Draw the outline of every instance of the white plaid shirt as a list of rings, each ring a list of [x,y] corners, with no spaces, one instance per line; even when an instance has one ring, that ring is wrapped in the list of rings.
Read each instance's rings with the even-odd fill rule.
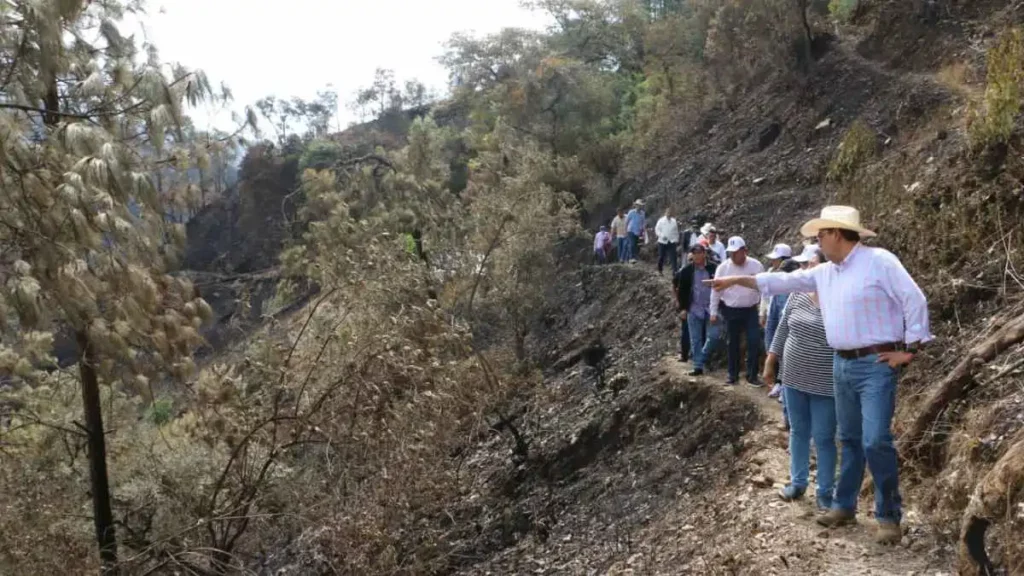
[[[797,292],[818,292],[828,343],[835,350],[853,350],[886,343],[922,343],[932,340],[925,295],[896,257],[885,249],[857,245],[840,265],[829,262],[810,269],[788,273],[765,273],[756,275],[758,286],[763,294],[768,295]]]

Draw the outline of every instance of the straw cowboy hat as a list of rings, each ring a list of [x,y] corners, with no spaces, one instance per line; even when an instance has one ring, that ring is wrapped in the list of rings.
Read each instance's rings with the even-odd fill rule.
[[[833,228],[850,230],[859,233],[861,237],[866,238],[876,237],[876,233],[862,226],[859,211],[853,207],[845,206],[827,206],[822,209],[820,217],[809,221],[802,226],[800,232],[804,237],[815,237],[820,230]]]

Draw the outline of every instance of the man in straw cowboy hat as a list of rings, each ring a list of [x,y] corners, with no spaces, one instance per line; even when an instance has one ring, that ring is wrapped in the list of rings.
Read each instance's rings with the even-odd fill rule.
[[[632,208],[626,216],[627,230],[629,237],[628,250],[629,248],[629,254],[628,261],[635,262],[639,255],[639,240],[644,234],[646,227],[646,215],[644,209],[645,202],[641,199],[636,199]]]
[[[853,523],[866,460],[875,484],[875,516],[879,523],[876,540],[881,543],[900,542],[901,500],[898,483],[897,455],[890,429],[895,406],[898,369],[911,361],[920,345],[932,340],[925,295],[895,256],[884,249],[864,246],[860,241],[877,235],[861,225],[859,211],[848,206],[828,206],[822,210],[821,217],[807,222],[800,230],[805,237],[816,237],[829,263],[793,273],[764,273],[755,277],[717,278],[711,284],[718,291],[736,285],[759,288],[766,295],[797,292],[818,292],[828,345],[836,350],[833,362],[836,410],[842,452],[840,474],[832,510],[817,519],[819,524],[834,527]]]

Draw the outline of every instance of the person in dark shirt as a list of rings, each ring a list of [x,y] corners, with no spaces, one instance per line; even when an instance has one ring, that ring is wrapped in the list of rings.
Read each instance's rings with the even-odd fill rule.
[[[706,360],[717,340],[716,325],[709,323],[711,291],[705,281],[714,277],[716,266],[707,261],[707,252],[703,244],[697,243],[690,248],[692,262],[678,271],[674,278],[675,294],[681,322],[681,344],[683,361],[686,361],[687,351],[686,339],[688,339],[689,356],[693,359],[693,369],[689,375],[703,375]]]

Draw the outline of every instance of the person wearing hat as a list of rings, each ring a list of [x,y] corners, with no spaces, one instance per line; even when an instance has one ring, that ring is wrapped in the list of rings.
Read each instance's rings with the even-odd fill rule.
[[[694,376],[703,374],[708,353],[712,351],[716,337],[717,326],[710,325],[710,302],[712,291],[705,281],[714,277],[716,269],[715,265],[707,262],[706,248],[700,243],[695,243],[689,250],[692,261],[676,273],[673,281],[677,305],[681,322],[680,341],[682,362],[686,362],[691,357],[693,361],[693,368],[689,375]]]
[[[629,262],[635,262],[639,254],[639,239],[643,236],[646,229],[646,216],[644,210],[644,201],[641,199],[635,199],[634,206],[626,216],[627,230],[629,237]]]
[[[774,380],[780,357],[786,359],[781,368],[785,402],[791,427],[789,442],[791,481],[778,492],[781,499],[790,501],[802,498],[809,486],[809,469],[810,443],[814,441],[818,462],[816,499],[819,510],[830,510],[833,502],[837,453],[835,440],[836,424],[833,377],[833,361],[834,351],[827,343],[824,325],[817,295],[813,293],[794,292],[789,298],[768,353],[764,373],[765,381]],[[826,260],[816,246],[810,246],[791,260],[811,269]]]
[[[850,206],[826,206],[818,218],[808,221],[800,230],[805,237],[817,237],[821,251],[830,262],[813,268],[788,274],[764,273],[753,278],[717,276],[712,282],[716,292],[741,286],[760,289],[764,294],[817,292],[828,344],[835,350],[833,362],[835,405],[841,447],[841,464],[832,511],[818,518],[820,524],[830,527],[853,524],[866,461],[874,481],[876,518],[878,522],[877,542],[896,543],[901,540],[900,524],[902,517],[897,455],[891,430],[899,369],[912,361],[920,346],[932,340],[926,296],[895,255],[881,248],[864,246],[860,240],[877,236],[861,224],[859,211]]]
[[[761,385],[758,379],[758,365],[761,342],[760,328],[758,318],[760,295],[757,289],[747,286],[731,285],[725,288],[712,291],[710,302],[710,323],[718,322],[719,312],[725,321],[725,327],[728,339],[727,355],[728,359],[728,384],[732,385],[737,382],[740,364],[740,340],[745,333],[747,342],[746,377],[748,383],[756,387]],[[764,270],[763,265],[755,259],[747,257],[748,252],[744,239],[738,236],[729,238],[727,249],[728,258],[717,267],[715,278],[740,276],[751,278]]]
[[[690,228],[682,232],[680,240],[680,248],[684,255],[689,253],[691,248],[699,241],[701,233],[700,226],[700,217],[698,216],[691,217],[689,222]]]
[[[789,294],[781,294],[770,297],[762,297],[760,305],[760,323],[764,330],[765,335],[764,344],[766,351],[770,348],[774,334],[780,320],[788,298]],[[770,271],[778,271],[791,272],[800,268],[799,264],[792,261],[792,250],[789,245],[782,243],[776,245],[766,257],[769,261]],[[773,381],[765,383],[771,385],[779,385]],[[774,386],[772,392],[776,392]]]
[[[701,238],[708,240],[709,255],[709,260],[720,264],[728,259],[726,248],[719,239],[717,229],[712,223],[705,223],[701,230]]]
[[[790,246],[783,243],[775,245],[770,253],[765,256],[769,263],[769,271],[776,271],[780,270],[783,264],[791,259],[792,255],[792,250]],[[772,298],[764,297],[761,302],[760,315],[760,321],[763,328],[767,328],[767,322]],[[799,266],[794,266],[790,269],[799,269]]]

